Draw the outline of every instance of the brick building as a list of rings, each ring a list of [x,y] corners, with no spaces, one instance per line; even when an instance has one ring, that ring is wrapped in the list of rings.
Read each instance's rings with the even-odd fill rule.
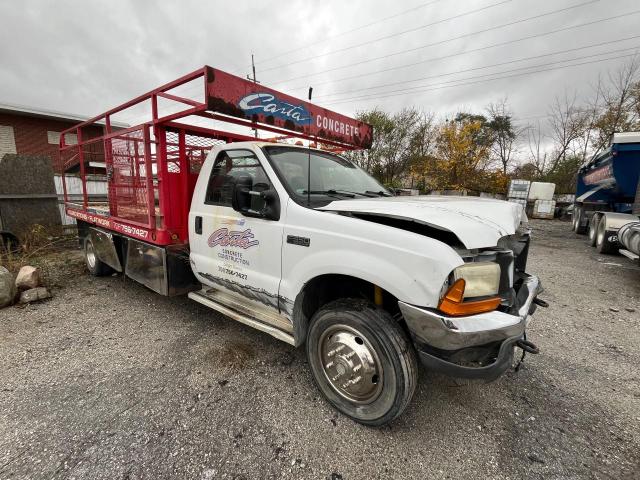
[[[58,156],[58,145],[61,132],[87,119],[71,114],[11,105],[0,104],[0,231],[5,230],[20,234],[28,230],[32,224],[57,225],[69,222],[65,217],[61,203],[61,183],[59,176],[63,168]],[[87,172],[103,178],[105,171],[101,145],[96,145],[97,153],[87,155],[85,166]],[[83,129],[83,135],[92,136],[101,136],[104,128],[97,124]],[[65,141],[70,145],[77,141],[75,134],[69,134]],[[68,187],[73,195],[73,179],[69,177]],[[80,168],[77,162],[68,174]],[[117,128],[126,125],[113,125]]]
[[[5,154],[13,154],[49,157],[56,172],[60,173],[60,167],[58,159],[58,143],[61,132],[85,120],[87,118],[71,114],[10,105],[0,104],[0,161]],[[98,125],[86,129],[89,134],[102,135],[102,127]],[[77,141],[74,134],[68,134],[66,143],[73,143]]]

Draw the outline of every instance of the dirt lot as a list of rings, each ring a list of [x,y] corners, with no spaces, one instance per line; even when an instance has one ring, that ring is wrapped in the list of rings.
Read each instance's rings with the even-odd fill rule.
[[[339,415],[320,398],[308,371],[303,352],[183,299],[167,299],[120,277],[93,279],[83,272],[79,252],[70,252],[57,275],[50,276],[55,297],[45,303],[0,311],[0,478],[156,479],[169,477],[207,479],[306,478],[330,479],[451,478],[640,478],[640,270],[623,257],[599,255],[562,222],[535,222],[529,269],[543,279],[550,308],[538,311],[530,328],[530,338],[543,350],[539,356],[528,356],[522,369],[489,384],[457,381],[424,371],[413,402],[402,418],[382,430],[363,427]]]

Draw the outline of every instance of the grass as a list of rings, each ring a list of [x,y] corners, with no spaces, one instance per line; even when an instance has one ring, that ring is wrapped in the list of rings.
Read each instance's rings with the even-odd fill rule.
[[[31,265],[40,269],[42,281],[45,286],[50,286],[58,276],[57,271],[62,267],[78,265],[77,258],[71,261],[71,265],[66,265],[70,262],[65,258],[65,254],[77,248],[77,237],[73,235],[64,235],[61,227],[46,227],[37,224],[19,238],[20,246],[16,249],[7,249],[4,245],[0,245],[0,264],[16,275],[23,266]]]

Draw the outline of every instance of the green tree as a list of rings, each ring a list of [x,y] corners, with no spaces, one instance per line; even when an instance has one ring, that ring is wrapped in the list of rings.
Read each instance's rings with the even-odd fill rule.
[[[425,115],[415,108],[406,108],[394,114],[390,114],[379,109],[362,112],[357,115],[358,119],[372,125],[374,130],[373,142],[372,147],[368,150],[347,153],[346,156],[373,175],[385,185],[395,185],[409,170],[414,158],[412,151],[415,147],[415,140],[421,126],[421,121]]]

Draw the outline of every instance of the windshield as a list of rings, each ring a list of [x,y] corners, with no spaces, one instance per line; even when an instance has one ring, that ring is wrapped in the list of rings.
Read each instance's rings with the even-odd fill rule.
[[[371,176],[348,160],[334,154],[292,147],[278,146],[267,146],[263,149],[280,178],[296,201],[303,203],[307,201],[309,154],[311,168],[310,185],[310,196],[313,203],[326,203],[338,199],[387,196],[392,195]]]

